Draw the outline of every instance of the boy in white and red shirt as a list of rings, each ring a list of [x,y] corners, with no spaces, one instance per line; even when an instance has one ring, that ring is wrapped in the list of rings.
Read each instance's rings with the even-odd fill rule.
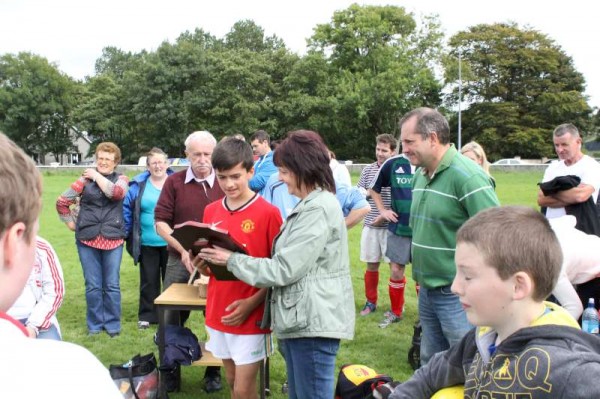
[[[262,360],[271,354],[271,341],[270,330],[260,328],[263,313],[266,290],[253,287],[241,281],[224,281],[211,277],[208,286],[205,324],[209,335],[209,340],[206,345],[215,357],[223,359],[227,380],[234,398],[257,398],[256,378]],[[227,231],[236,241],[244,246],[248,254],[255,257],[270,257],[273,240],[279,232],[282,221],[279,210],[249,188],[249,181],[253,175],[253,160],[251,147],[244,141],[232,138],[223,141],[216,146],[212,155],[212,163],[219,184],[225,195],[223,199],[212,203],[205,208],[203,222]]]
[[[29,398],[42,397],[72,399],[84,397],[92,399],[122,399],[123,397],[110,377],[107,369],[85,348],[66,342],[43,339],[31,339],[27,328],[6,313],[23,291],[35,262],[38,222],[41,205],[42,184],[41,177],[32,160],[6,136],[0,132],[0,188],[0,240],[0,377],[0,398]]]

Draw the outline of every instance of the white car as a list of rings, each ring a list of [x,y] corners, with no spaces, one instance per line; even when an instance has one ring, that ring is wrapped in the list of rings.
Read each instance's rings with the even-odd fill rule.
[[[524,164],[522,161],[518,159],[513,158],[511,159],[501,159],[493,163],[492,165],[522,165]]]

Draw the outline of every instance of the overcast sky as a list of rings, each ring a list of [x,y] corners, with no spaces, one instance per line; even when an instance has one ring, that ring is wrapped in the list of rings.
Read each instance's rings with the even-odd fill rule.
[[[533,0],[394,0],[384,1],[307,0],[299,1],[275,0],[218,0],[214,1],[178,0],[0,0],[0,54],[27,51],[40,55],[57,64],[62,71],[79,80],[94,73],[94,64],[105,46],[114,46],[125,51],[155,50],[164,40],[172,41],[182,33],[199,27],[218,37],[223,37],[237,20],[250,19],[266,30],[267,35],[275,34],[284,40],[288,48],[301,54],[305,51],[306,39],[311,36],[316,25],[330,22],[334,11],[346,8],[352,3],[403,6],[418,17],[421,14],[438,14],[447,37],[474,24],[513,21],[522,26],[528,25],[548,35],[574,60],[575,66],[585,77],[591,106],[600,106],[600,50],[597,45],[600,35],[600,2],[577,0],[561,3]]]

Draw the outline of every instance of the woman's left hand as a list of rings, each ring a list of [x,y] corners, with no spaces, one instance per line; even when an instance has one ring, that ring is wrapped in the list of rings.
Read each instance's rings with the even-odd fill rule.
[[[199,254],[200,257],[212,265],[222,266],[226,266],[227,262],[233,252],[220,247],[214,247],[203,248]]]

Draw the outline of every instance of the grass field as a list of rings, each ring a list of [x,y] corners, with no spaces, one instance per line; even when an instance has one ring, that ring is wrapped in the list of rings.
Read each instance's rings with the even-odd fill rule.
[[[40,234],[51,242],[60,257],[66,282],[66,293],[64,302],[58,314],[64,340],[77,343],[86,347],[96,355],[105,365],[124,362],[137,353],[158,352],[153,340],[153,329],[142,331],[137,330],[138,270],[125,252],[121,268],[122,311],[122,335],[111,340],[105,333],[88,338],[85,317],[85,294],[84,283],[75,245],[74,235],[58,219],[54,206],[56,198],[76,178],[76,174],[44,174],[44,203],[40,223]],[[404,320],[385,329],[377,328],[383,313],[389,306],[387,287],[389,270],[388,266],[381,266],[378,311],[367,317],[357,317],[354,341],[343,341],[337,358],[338,366],[347,363],[359,363],[367,365],[380,372],[390,374],[397,380],[406,380],[413,373],[407,361],[407,353],[411,343],[414,323],[417,317],[414,282],[410,280],[406,292],[406,308]],[[502,204],[536,206],[537,183],[541,180],[542,172],[495,173],[498,195]],[[365,267],[359,260],[359,245],[361,228],[357,226],[349,232],[352,276],[357,313],[365,302],[363,276]],[[182,392],[170,394],[171,398],[179,399],[190,398],[229,398],[228,390],[209,395],[201,390],[202,369],[195,367],[183,367]],[[285,365],[280,355],[276,354],[271,360],[271,398],[285,398],[280,389],[285,379]],[[200,339],[205,339],[201,312],[192,312],[190,326]],[[406,271],[410,276],[410,265]]]

